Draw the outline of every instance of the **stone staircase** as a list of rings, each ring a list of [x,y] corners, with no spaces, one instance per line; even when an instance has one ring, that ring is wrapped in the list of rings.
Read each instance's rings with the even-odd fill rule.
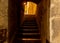
[[[36,20],[35,16],[26,16],[23,23],[20,27],[21,28],[17,30],[14,41],[12,42],[15,43],[41,43],[41,40],[39,30]]]

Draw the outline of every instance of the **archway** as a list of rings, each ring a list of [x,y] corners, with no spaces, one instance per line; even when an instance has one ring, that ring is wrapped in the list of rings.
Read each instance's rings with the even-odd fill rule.
[[[23,17],[21,15],[23,15],[24,10],[23,10],[23,7],[22,7],[23,5],[22,5],[22,2],[25,2],[22,0],[17,1],[17,0],[13,0],[13,1],[12,0],[9,0],[9,43],[11,40],[10,39],[13,38],[10,35],[13,35],[15,31],[14,30],[16,30],[18,28],[19,29],[20,27],[19,27],[22,20],[21,18]],[[43,9],[43,7],[46,8],[47,5],[47,1],[45,2],[45,0],[42,1],[41,2],[39,1],[40,4],[37,4],[35,3],[35,0],[34,0],[34,2],[31,2],[35,4],[38,5],[38,8],[39,10],[36,11],[38,12],[39,20],[40,20],[40,13],[41,13],[43,16],[42,17],[43,17],[43,20],[45,24],[48,24],[46,23],[47,19],[46,19],[47,17],[46,16],[47,16],[47,14],[45,15],[45,13],[44,14],[42,14],[43,13],[43,11],[47,11]],[[42,31],[44,31],[44,32],[41,33],[45,33],[45,31],[46,29],[45,29],[46,28],[46,25],[43,24],[44,25],[44,27],[42,26],[41,30],[42,29]],[[43,38],[42,42],[44,42],[45,43],[44,39],[45,40],[45,38],[44,37],[45,37],[45,34],[41,34],[44,35],[44,36],[42,36]],[[30,1],[27,2],[27,3],[24,3],[24,5],[27,5],[27,3],[30,3]],[[34,8],[34,6],[30,8]],[[45,30],[43,30],[44,28]],[[36,0],[38,2],[37,0]],[[42,6],[41,5],[42,5]],[[26,6],[27,7],[27,6]],[[41,7],[40,6],[41,6]],[[42,10],[42,11],[41,10]],[[40,12],[41,11],[41,12]],[[12,12],[13,12],[13,13]],[[21,12],[22,12],[22,13]],[[34,13],[35,14],[35,13]],[[28,14],[27,15],[28,15]],[[45,18],[45,19],[44,18]],[[40,21],[39,21],[40,22]]]
[[[37,4],[33,2],[25,2],[24,5],[24,15],[35,15],[36,14]]]

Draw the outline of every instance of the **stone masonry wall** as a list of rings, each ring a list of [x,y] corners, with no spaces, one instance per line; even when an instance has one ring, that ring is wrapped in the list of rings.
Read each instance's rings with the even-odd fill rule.
[[[0,31],[2,29],[4,30],[4,29],[8,29],[8,0],[0,0]],[[7,40],[4,43],[7,43]],[[9,36],[6,34],[7,37]],[[0,37],[2,37],[0,36]],[[7,32],[8,33],[8,32]]]
[[[8,0],[0,0],[0,28],[8,28]]]
[[[60,0],[51,0],[50,11],[50,42],[53,43],[60,43]]]

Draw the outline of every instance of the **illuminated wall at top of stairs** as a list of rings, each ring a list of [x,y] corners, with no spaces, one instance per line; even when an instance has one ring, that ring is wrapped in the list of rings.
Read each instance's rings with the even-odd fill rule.
[[[37,4],[36,4],[32,2],[26,2],[28,3],[24,3],[24,15],[35,15],[36,13]]]

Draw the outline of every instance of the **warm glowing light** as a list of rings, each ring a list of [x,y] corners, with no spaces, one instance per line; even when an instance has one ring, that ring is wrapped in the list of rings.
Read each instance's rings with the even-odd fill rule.
[[[26,2],[24,2],[24,5],[26,5]]]
[[[22,40],[40,40],[42,39],[38,39],[26,38],[22,38]]]
[[[26,15],[35,15],[36,13],[37,4],[36,4],[32,2],[27,2],[26,6],[25,4],[24,13]]]

